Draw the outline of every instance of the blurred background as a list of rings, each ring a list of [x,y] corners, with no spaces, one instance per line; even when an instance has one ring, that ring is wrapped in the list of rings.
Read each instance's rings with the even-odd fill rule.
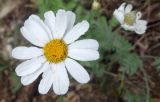
[[[0,0],[0,102],[160,102],[160,33],[160,0]],[[19,29],[23,24],[26,19],[32,14],[38,14],[43,20],[43,15],[45,11],[51,10],[56,11],[62,8],[66,10],[71,10],[76,13],[78,22],[84,19],[89,21],[90,25],[90,28],[86,35],[82,37],[89,38],[93,38],[98,40],[100,44],[100,49],[99,49],[101,56],[98,61],[88,62],[79,62],[87,69],[91,76],[91,80],[88,84],[82,85],[78,84],[76,81],[71,79],[71,83],[70,88],[67,94],[63,96],[57,96],[51,91],[46,95],[40,95],[38,92],[38,85],[41,77],[29,86],[22,86],[20,82],[20,77],[16,77],[15,70],[16,66],[21,62],[16,60],[11,57],[11,50],[17,46],[22,45],[30,46],[31,44],[26,41],[22,36]],[[115,9],[119,7],[124,1],[133,5],[135,11],[141,11],[143,14],[143,19],[148,21],[148,29],[144,35],[137,35],[133,32],[124,31],[120,26],[117,20],[113,17],[113,13]]]

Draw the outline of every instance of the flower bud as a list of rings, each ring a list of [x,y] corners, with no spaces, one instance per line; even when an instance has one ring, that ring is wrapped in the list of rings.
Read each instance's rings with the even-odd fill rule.
[[[92,4],[92,10],[97,10],[101,8],[101,4],[96,0],[94,0],[94,2]]]

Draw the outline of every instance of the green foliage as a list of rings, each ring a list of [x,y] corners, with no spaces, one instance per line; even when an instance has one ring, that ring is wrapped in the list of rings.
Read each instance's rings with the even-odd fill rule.
[[[112,61],[117,61],[120,66],[120,67],[119,71],[123,73],[125,73],[129,75],[132,75],[136,73],[138,69],[138,68],[142,66],[142,61],[139,56],[135,53],[131,52],[132,45],[126,40],[125,39],[125,38],[119,35],[115,32],[111,32],[111,29],[109,34],[106,33],[108,37],[107,38],[106,40],[108,43],[107,49],[115,52],[109,57],[111,57],[111,61],[114,60]],[[112,28],[111,26],[110,28]]]
[[[160,70],[160,58],[156,58],[152,65],[156,67],[159,72]]]
[[[146,95],[143,93],[139,94],[131,93],[130,91],[126,91],[124,96],[124,100],[127,102],[147,102],[146,99]]]
[[[119,58],[118,63],[119,61],[120,67],[119,71],[120,69],[120,71],[125,73],[129,75],[131,75],[135,74],[140,66],[142,66],[142,62],[138,55],[134,53],[124,53],[126,54],[121,55],[123,54],[117,54],[115,55],[116,59]]]
[[[103,63],[99,63],[99,62],[94,61],[92,62],[79,62],[87,68],[90,68],[93,73],[98,77],[102,77],[105,72],[105,67],[106,67]]]
[[[1,72],[7,68],[8,66],[8,62],[7,61],[3,59],[4,58],[0,56],[0,72]]]
[[[20,89],[21,85],[20,81],[21,83],[20,78],[15,74],[17,73],[12,73],[11,76],[12,84],[12,88],[11,88],[13,93],[15,93]]]
[[[130,50],[132,47],[132,45],[126,40],[122,37],[118,35],[116,35],[115,37],[114,35],[113,41],[114,39],[113,44],[113,45],[116,50],[119,54],[123,54],[125,52],[130,52]]]
[[[58,9],[62,9],[71,10],[76,7],[77,3],[75,2],[78,2],[74,0],[70,0],[68,3],[68,1],[64,2],[64,0],[38,0],[37,2],[39,9],[39,14],[42,18],[43,16],[43,15],[46,11],[50,10],[57,11]]]
[[[56,101],[57,102],[64,102],[63,97],[61,96],[59,96]]]

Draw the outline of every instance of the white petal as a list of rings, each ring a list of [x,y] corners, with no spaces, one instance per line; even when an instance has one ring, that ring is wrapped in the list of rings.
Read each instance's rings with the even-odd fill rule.
[[[125,9],[125,14],[131,12],[131,11],[133,7],[131,4],[128,4]]]
[[[54,76],[53,85],[53,89],[56,94],[61,95],[66,94],[67,90],[68,92],[69,84],[69,80],[68,76],[64,63],[62,62],[63,63],[56,64],[52,64],[52,68],[53,72],[52,70]]]
[[[85,39],[83,40],[79,40],[74,42],[67,47],[70,49],[87,49],[98,50],[99,46],[99,44],[96,40],[92,39]]]
[[[31,83],[37,79],[41,73],[49,67],[49,63],[47,61],[42,67],[35,72],[31,74],[24,76],[21,77],[21,83],[26,86],[27,85],[31,84]]]
[[[113,14],[116,18],[121,24],[124,22],[124,13],[120,12],[117,10],[115,10]]]
[[[48,28],[47,28],[43,22],[39,17],[35,15],[31,15],[28,20],[26,20],[24,24],[24,28],[29,32],[26,32],[31,34],[24,34],[24,38],[26,36],[31,36],[35,38],[32,38],[32,40],[36,40],[41,43],[42,43],[42,46],[48,42],[49,40],[49,34],[51,33]],[[29,40],[32,44],[33,41],[30,41],[31,39],[26,39]]]
[[[44,46],[44,44],[38,40],[34,34],[30,34],[32,33],[27,29],[25,28],[27,27],[22,26],[24,27],[20,28],[20,30],[24,38],[26,39],[31,43],[37,46],[42,47]]]
[[[137,23],[135,25],[135,32],[138,34],[144,34],[147,28],[146,24],[147,26],[147,21],[143,20],[137,20]]]
[[[38,69],[41,67],[42,63],[40,62],[43,60],[40,56],[39,58],[35,58],[30,60],[28,60],[24,62],[23,62],[16,67],[16,71],[15,69],[17,75],[20,76],[25,76],[29,74],[33,73]]]
[[[120,26],[126,30],[133,31],[135,30],[135,26],[134,25],[132,26],[125,24],[123,24]]]
[[[136,28],[135,31],[137,34],[144,34],[146,31],[147,27],[145,26],[144,26],[140,28]]]
[[[87,32],[89,28],[89,23],[88,22],[84,20],[84,21],[81,22],[77,24],[68,32],[64,38],[64,41],[68,44],[69,44],[73,42],[79,38],[80,36],[85,34],[85,32]]]
[[[29,47],[19,46],[21,47],[17,47],[12,50],[12,57],[16,58],[17,59],[24,59],[22,60],[26,59],[30,59],[36,57],[41,56],[43,53],[42,49],[35,47]]]
[[[49,28],[52,32],[52,34],[55,32],[55,15],[53,11],[49,11],[44,14],[45,21],[44,22]],[[52,35],[51,38],[53,38],[54,35]]]
[[[58,12],[56,14],[55,23],[55,27],[54,38],[62,38],[65,33],[67,26],[67,20],[66,11],[62,10],[58,10]]]
[[[124,13],[125,9],[125,7],[126,3],[122,3],[118,9],[116,9],[120,12]]]
[[[41,81],[40,80],[39,88],[38,86],[39,93],[44,94],[46,94],[49,90],[51,87],[53,83],[53,74],[50,68],[43,73],[43,77]],[[49,67],[51,67],[50,64]]]
[[[126,3],[122,3],[119,8],[115,10],[113,14],[121,24],[123,23],[124,19],[125,7]]]
[[[74,13],[72,11],[68,11],[66,12],[67,18],[67,27],[66,32],[70,31],[72,28],[75,22],[76,17]]]
[[[29,19],[34,21],[38,24],[40,25],[38,26],[42,26],[41,27],[44,31],[45,32],[41,31],[44,33],[48,33],[46,34],[42,34],[43,36],[46,40],[47,41],[49,41],[49,39],[48,39],[51,33],[50,29],[46,26],[42,19],[39,19],[41,18],[36,15],[31,15],[29,18]]]
[[[32,19],[38,22],[37,23],[39,24],[44,31],[42,34],[43,36],[46,39],[47,42],[48,41],[53,38],[50,38],[50,37],[52,37],[51,31],[48,26],[43,22],[43,20],[42,20],[37,16],[36,15],[33,15],[29,19]],[[46,33],[46,34],[43,34],[43,33]],[[50,38],[50,39],[49,39]]]
[[[139,26],[143,25],[141,26],[145,25],[146,26],[147,25],[147,21],[145,20],[137,20],[136,23],[137,27],[139,24]]]
[[[75,80],[76,80],[80,83],[87,83],[90,79],[88,72],[78,63],[74,60],[72,59],[67,58],[65,61],[65,64],[68,71]]]
[[[68,50],[68,56],[74,59],[81,61],[88,61],[97,60],[99,58],[99,54],[98,51],[87,49],[71,49],[73,50]]]

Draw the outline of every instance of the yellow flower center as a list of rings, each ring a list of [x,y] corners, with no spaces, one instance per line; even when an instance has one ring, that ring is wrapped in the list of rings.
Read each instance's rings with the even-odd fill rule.
[[[67,56],[68,52],[68,48],[66,44],[63,40],[57,39],[55,39],[51,41],[46,44],[43,49],[44,50],[44,54],[46,58],[49,62],[56,63],[58,63],[64,61],[64,60]]]
[[[129,25],[133,25],[135,23],[136,19],[136,12],[135,11],[131,11],[133,12],[126,13],[124,17],[124,23],[128,24]]]

